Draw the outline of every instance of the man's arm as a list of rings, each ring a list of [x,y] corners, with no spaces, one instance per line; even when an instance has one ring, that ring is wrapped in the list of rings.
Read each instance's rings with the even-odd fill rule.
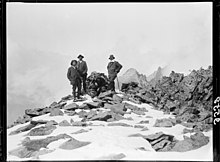
[[[71,79],[71,69],[69,67],[67,74],[67,77],[70,81]]]
[[[85,70],[84,69],[84,74],[88,72],[88,67],[86,62],[84,62]]]
[[[115,71],[118,73],[119,73],[122,67],[122,65],[118,62],[116,62],[116,67],[117,67]]]

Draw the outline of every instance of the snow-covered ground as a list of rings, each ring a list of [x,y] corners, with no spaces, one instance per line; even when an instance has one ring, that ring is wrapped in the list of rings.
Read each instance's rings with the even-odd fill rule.
[[[186,152],[157,152],[153,149],[148,141],[141,137],[127,137],[130,135],[138,133],[145,135],[156,133],[161,131],[166,134],[174,135],[176,139],[183,140],[183,133],[182,132],[185,127],[178,124],[169,128],[153,127],[156,119],[174,117],[171,115],[164,115],[163,112],[152,109],[152,107],[147,104],[142,104],[138,105],[128,101],[125,101],[137,106],[146,108],[148,111],[143,116],[137,115],[133,113],[129,114],[125,114],[125,117],[131,117],[135,120],[125,120],[115,121],[115,123],[120,122],[126,123],[130,125],[140,125],[139,122],[145,120],[149,120],[149,124],[144,124],[149,130],[145,131],[141,131],[141,128],[114,126],[107,126],[108,122],[100,121],[90,121],[93,125],[85,127],[73,127],[75,126],[62,127],[57,125],[57,129],[54,130],[52,134],[45,136],[31,136],[30,139],[42,139],[50,136],[54,136],[65,133],[80,141],[85,141],[92,142],[88,145],[72,150],[64,150],[58,147],[68,139],[63,139],[50,143],[47,148],[49,150],[53,150],[53,152],[39,156],[39,160],[95,160],[112,159],[109,157],[123,153],[126,156],[120,160],[174,160],[178,161],[182,160],[199,161],[213,161],[213,153],[212,148],[213,144],[212,131],[204,132],[204,135],[210,137],[210,142],[206,145],[198,149]],[[9,135],[10,132],[15,130],[30,123],[28,123],[17,125],[7,130],[7,153],[12,150],[22,145],[21,142],[26,136],[27,132],[20,133],[16,135]],[[68,117],[65,113],[64,116],[49,116],[49,114],[45,114],[45,115],[34,117],[33,120],[54,120],[59,123],[65,119],[70,122],[70,120],[78,121],[82,120],[77,115]],[[22,159],[8,154],[7,160],[33,160],[33,158],[28,158]],[[77,134],[72,134],[72,133],[82,129],[88,130],[88,132]],[[88,96],[88,101],[93,101]],[[73,101],[68,101],[68,105]],[[82,104],[82,102],[78,102],[77,104]],[[147,116],[150,116],[154,118],[148,118]],[[189,132],[188,134],[184,134],[190,136]],[[43,126],[41,125],[37,127]]]

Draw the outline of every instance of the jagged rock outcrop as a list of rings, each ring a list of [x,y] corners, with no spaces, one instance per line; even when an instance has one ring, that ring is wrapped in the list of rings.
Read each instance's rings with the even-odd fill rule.
[[[122,85],[122,91],[126,93],[128,99],[131,98],[136,101],[150,104],[159,110],[176,115],[176,122],[181,123],[187,122],[194,124],[194,127],[199,127],[198,130],[207,130],[207,128],[211,128],[212,118],[212,94],[213,90],[212,81],[213,80],[212,73],[212,67],[210,66],[206,69],[193,70],[189,75],[185,76],[182,74],[172,71],[168,78],[165,76],[154,85],[143,88],[139,87],[137,83],[132,82],[127,84]]]

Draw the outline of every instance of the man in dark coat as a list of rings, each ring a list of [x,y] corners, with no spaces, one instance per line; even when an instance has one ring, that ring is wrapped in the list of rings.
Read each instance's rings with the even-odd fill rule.
[[[84,56],[80,55],[78,57],[79,61],[77,63],[77,68],[81,77],[81,80],[83,84],[83,89],[85,93],[87,92],[86,85],[86,81],[88,69],[86,62],[83,60]]]
[[[74,99],[75,102],[76,100],[76,87],[77,89],[77,96],[78,100],[80,98],[81,90],[81,80],[80,75],[77,69],[77,62],[76,60],[72,60],[71,63],[71,67],[69,67],[67,74],[67,78],[69,79],[70,83],[72,86],[72,88],[73,92],[72,92]]]
[[[118,62],[114,60],[116,58],[112,55],[111,54],[109,58],[110,60],[110,61],[107,67],[108,71],[108,73],[109,81],[110,81],[108,89],[114,91],[115,91],[115,85],[114,81],[117,76],[117,75],[120,71],[122,67],[122,65]]]

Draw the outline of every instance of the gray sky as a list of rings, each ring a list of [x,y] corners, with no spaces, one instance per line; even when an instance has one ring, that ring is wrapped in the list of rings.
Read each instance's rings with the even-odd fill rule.
[[[148,75],[154,71],[160,66],[167,66],[174,71],[187,73],[192,69],[206,68],[212,64],[212,2],[204,3],[122,3],[116,4],[112,3],[76,4],[39,4],[7,3],[7,32],[8,88],[8,110],[9,114],[17,114],[16,110],[22,114],[24,109],[47,105],[53,101],[71,93],[71,87],[66,77],[66,72],[69,66],[71,60],[76,58],[80,52],[84,55],[89,67],[89,73],[96,71],[107,73],[106,67],[108,62],[108,58],[110,54],[114,54],[116,58],[123,66],[120,76],[129,68],[135,68],[141,73]]]

